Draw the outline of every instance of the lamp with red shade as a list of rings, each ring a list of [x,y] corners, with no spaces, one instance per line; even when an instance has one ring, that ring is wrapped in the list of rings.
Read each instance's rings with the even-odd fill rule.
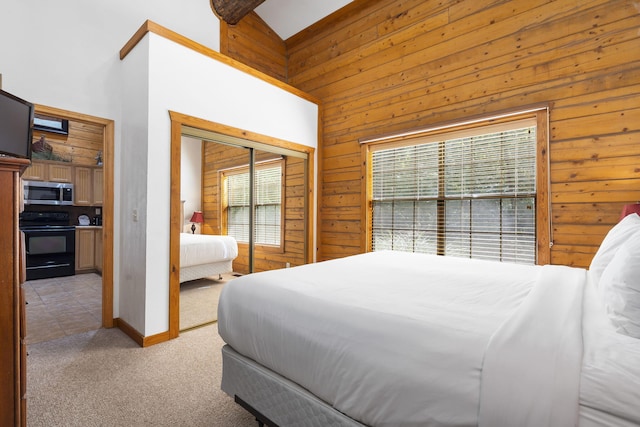
[[[194,211],[192,216],[190,220],[191,223],[192,221],[191,231],[192,229],[192,234],[195,234],[196,227],[195,223],[203,223],[204,221],[203,215],[201,211]]]
[[[624,205],[621,215],[619,220],[621,220],[627,216],[627,215],[635,213],[640,215],[640,203],[635,203],[637,204],[628,204]]]

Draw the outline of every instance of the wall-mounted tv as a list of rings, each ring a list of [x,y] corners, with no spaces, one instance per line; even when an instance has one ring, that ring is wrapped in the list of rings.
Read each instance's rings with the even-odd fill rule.
[[[0,90],[0,154],[16,157],[26,158],[31,159],[32,128],[34,113],[34,105],[7,92]]]

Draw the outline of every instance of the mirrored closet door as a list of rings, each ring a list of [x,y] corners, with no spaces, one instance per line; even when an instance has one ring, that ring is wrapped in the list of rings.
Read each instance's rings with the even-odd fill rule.
[[[180,239],[188,239],[192,226],[196,234],[231,237],[237,244],[238,254],[232,263],[231,271],[183,280],[188,267],[181,267],[178,296],[179,302],[179,330],[183,331],[214,322],[217,314],[217,302],[221,289],[228,281],[245,274],[294,266],[309,262],[309,164],[309,155],[304,152],[234,137],[200,129],[182,126],[180,173],[181,179],[180,192],[181,206]],[[191,224],[197,215],[201,222]]]
[[[234,272],[241,274],[275,269],[304,264],[307,259],[307,230],[306,213],[308,205],[308,159],[306,153],[299,152],[199,130],[187,128],[185,133],[192,137],[194,132],[203,140],[202,157],[202,210],[204,218],[202,234],[226,235],[234,237],[238,244],[238,256],[233,263]]]

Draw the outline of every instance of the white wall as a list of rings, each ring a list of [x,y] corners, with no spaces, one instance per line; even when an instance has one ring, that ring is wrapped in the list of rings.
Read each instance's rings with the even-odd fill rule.
[[[219,50],[219,20],[213,13],[208,0],[60,0],[54,1],[34,0],[2,0],[0,31],[0,71],[3,89],[31,102],[114,120],[115,124],[115,178],[114,283],[114,316],[119,317],[120,288],[119,283],[121,258],[120,247],[131,242],[130,236],[124,233],[121,240],[121,226],[118,212],[122,209],[120,198],[121,177],[120,158],[133,155],[130,146],[123,152],[121,131],[122,115],[122,66],[118,52],[145,21],[149,19],[215,50]],[[127,266],[127,275],[136,266]]]
[[[123,101],[122,129],[127,129],[122,135],[121,143],[124,148],[121,159],[121,188],[116,187],[121,200],[120,209],[115,211],[122,233],[121,243],[113,250],[118,252],[119,277],[114,270],[114,281],[120,283],[133,283],[144,284],[146,275],[146,260],[144,256],[147,240],[146,211],[147,199],[147,188],[142,185],[147,183],[146,174],[149,148],[148,127],[148,96],[147,71],[149,64],[148,56],[141,55],[122,63],[123,73],[128,77],[121,82],[121,94]],[[141,307],[146,297],[145,287],[141,286],[118,286],[118,297],[114,296],[114,306],[120,318],[126,319],[128,323],[139,331],[144,329],[145,312]],[[146,38],[140,44],[147,44]]]
[[[202,141],[191,137],[183,137],[181,147],[181,198],[184,202],[184,218],[183,231],[190,232],[191,223],[189,221],[194,211],[202,209]],[[196,233],[200,233],[200,225],[196,223]]]
[[[3,76],[3,87],[8,91],[33,102],[106,118],[119,119],[121,101],[119,95],[120,75],[119,51],[145,21],[149,19],[215,50],[219,50],[219,20],[213,13],[208,0],[95,0],[91,1],[81,0],[2,0],[0,34],[0,72]]]
[[[123,149],[127,151],[129,143],[145,144],[128,137],[130,131],[147,124],[148,130],[146,184],[133,179],[132,184],[143,187],[146,192],[145,218],[137,225],[131,221],[131,212],[123,212],[124,228],[146,226],[146,253],[129,252],[125,259],[139,261],[147,267],[144,284],[121,276],[123,289],[145,287],[145,299],[135,301],[146,312],[142,328],[137,319],[122,318],[147,337],[168,331],[170,190],[170,123],[169,110],[311,147],[317,147],[318,121],[318,106],[306,100],[231,67],[186,48],[153,33],[148,33],[143,43],[138,44],[123,61],[143,62],[140,58],[148,58],[148,111],[147,120],[141,117],[140,123],[127,120],[123,121]],[[137,104],[139,100],[129,99],[140,94],[128,93],[124,95],[125,104]],[[123,155],[123,167],[133,167],[132,160]],[[137,65],[132,75],[135,80],[139,79]],[[139,299],[138,290],[130,293]]]

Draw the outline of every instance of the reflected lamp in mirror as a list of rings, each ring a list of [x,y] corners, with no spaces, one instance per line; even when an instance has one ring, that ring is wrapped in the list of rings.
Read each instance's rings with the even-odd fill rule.
[[[196,227],[195,223],[203,223],[204,221],[203,215],[201,211],[194,211],[194,212],[190,220],[191,223],[192,221],[191,231],[192,229],[192,234],[195,234]]]
[[[621,220],[630,214],[635,213],[640,215],[640,203],[635,203],[637,204],[628,204],[624,205],[621,215],[619,220]]]

